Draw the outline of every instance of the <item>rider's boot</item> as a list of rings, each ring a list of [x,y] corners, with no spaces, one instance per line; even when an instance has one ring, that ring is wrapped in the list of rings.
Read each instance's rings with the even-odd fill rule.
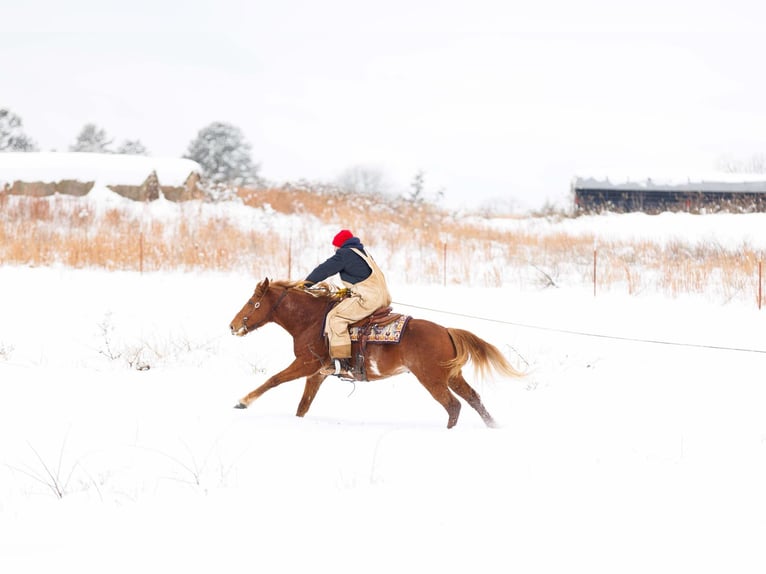
[[[353,370],[350,364],[350,359],[344,358],[342,359],[333,359],[331,364],[323,367],[320,369],[319,373],[326,376],[333,375],[348,378],[353,378]]]

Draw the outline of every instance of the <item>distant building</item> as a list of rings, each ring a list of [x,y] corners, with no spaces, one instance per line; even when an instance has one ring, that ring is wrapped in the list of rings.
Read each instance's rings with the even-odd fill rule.
[[[703,211],[766,212],[766,174],[735,174],[723,173],[700,177],[662,178],[618,178],[611,176],[576,176],[572,181],[572,189],[576,211],[586,213],[605,211],[658,213],[665,211],[679,211],[698,212]]]

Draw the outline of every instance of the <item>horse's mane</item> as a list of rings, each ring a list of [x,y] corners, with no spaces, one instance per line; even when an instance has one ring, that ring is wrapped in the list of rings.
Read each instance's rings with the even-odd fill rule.
[[[269,284],[271,288],[272,287],[280,287],[288,289],[292,289],[298,287],[302,287],[305,285],[305,281],[276,280],[270,280]]]
[[[292,290],[297,290],[311,295],[316,298],[325,298],[333,300],[338,300],[345,297],[349,294],[347,289],[325,281],[314,284],[307,283],[305,280],[294,281],[286,280],[275,280],[269,282],[269,287],[277,287]],[[261,284],[259,284],[259,289],[261,288]]]

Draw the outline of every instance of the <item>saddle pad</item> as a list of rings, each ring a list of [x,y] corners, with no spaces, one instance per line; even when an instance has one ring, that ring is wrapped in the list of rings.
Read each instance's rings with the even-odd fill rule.
[[[407,323],[411,317],[403,315],[396,320],[384,326],[374,325],[370,327],[351,327],[349,331],[352,341],[359,341],[365,329],[370,328],[369,334],[366,338],[368,343],[398,343],[402,333]]]

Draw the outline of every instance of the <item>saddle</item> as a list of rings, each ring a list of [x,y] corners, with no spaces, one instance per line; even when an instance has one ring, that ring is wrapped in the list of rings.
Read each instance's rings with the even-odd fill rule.
[[[377,309],[372,315],[349,325],[349,332],[352,342],[358,342],[363,349],[368,342],[375,343],[398,343],[410,317],[397,313],[392,313],[391,306]]]
[[[370,315],[367,317],[349,325],[350,329],[355,328],[359,328],[374,324],[380,326],[384,326],[392,322],[402,315],[392,313],[392,307],[388,306],[389,307],[382,307],[376,310]]]
[[[399,342],[402,334],[408,322],[411,317],[392,312],[391,306],[379,308],[367,317],[349,325],[349,333],[351,337],[352,343],[356,343],[355,354],[349,361],[351,368],[350,374],[353,380],[363,381],[367,380],[365,364],[366,349],[368,343],[381,344],[395,344]]]

